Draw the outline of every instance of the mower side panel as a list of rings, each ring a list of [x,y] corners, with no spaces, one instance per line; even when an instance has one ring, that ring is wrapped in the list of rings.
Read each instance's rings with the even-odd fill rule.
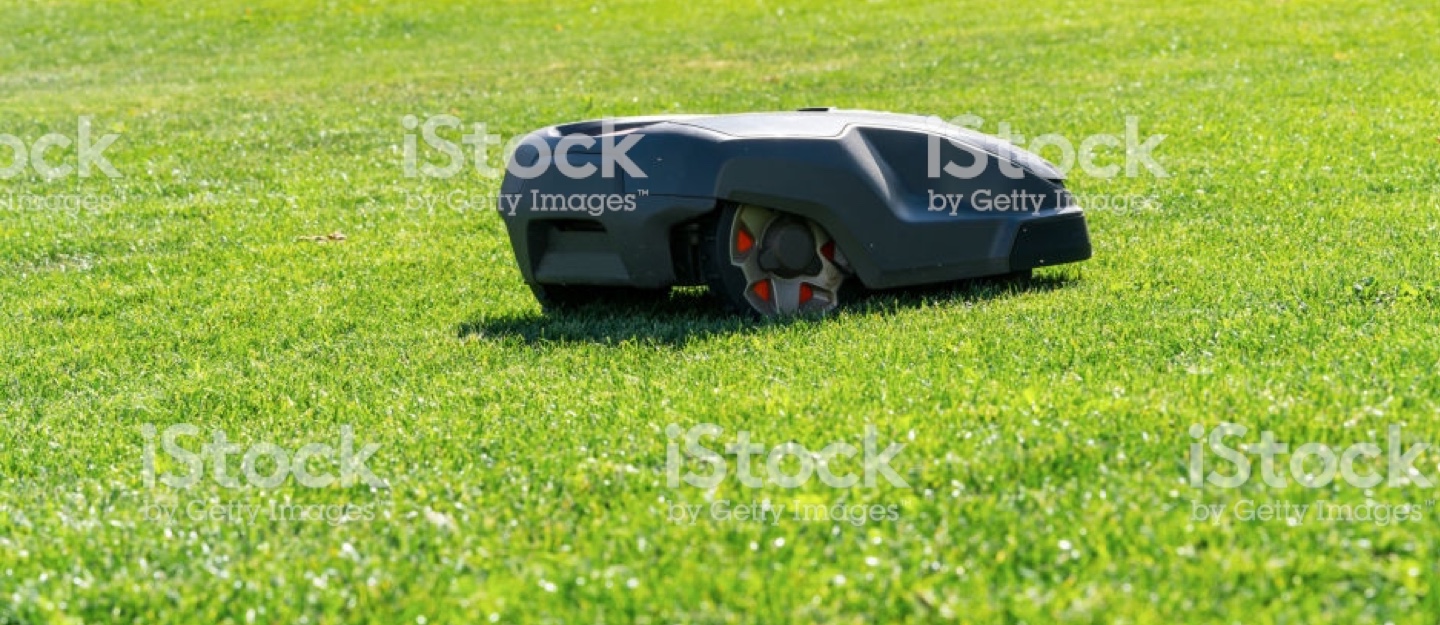
[[[999,274],[1026,268],[1012,265],[1012,251],[1022,224],[1064,213],[1082,214],[1058,180],[1044,178],[978,146],[941,139],[932,143],[929,136],[902,129],[850,125],[836,128],[836,136],[705,137],[694,131],[649,135],[629,152],[647,178],[626,178],[627,189],[646,187],[653,193],[707,197],[765,207],[801,215],[820,223],[837,241],[862,283],[871,288],[887,288]],[[988,165],[963,179],[944,172],[932,179],[927,170],[932,149],[943,163]],[[1024,210],[994,208],[1000,197],[1019,198]]]
[[[676,278],[670,254],[669,232],[677,224],[705,214],[716,208],[715,198],[663,196],[640,192],[627,192],[625,179],[620,175],[604,176],[602,157],[597,151],[569,150],[566,163],[572,167],[595,166],[595,175],[571,177],[553,163],[537,176],[526,178],[506,172],[497,209],[502,213],[521,273],[528,284],[624,286],[656,288],[674,285]],[[544,142],[554,149],[561,137],[554,127],[531,134],[526,142]],[[539,156],[522,145],[515,156],[523,167],[535,166]]]

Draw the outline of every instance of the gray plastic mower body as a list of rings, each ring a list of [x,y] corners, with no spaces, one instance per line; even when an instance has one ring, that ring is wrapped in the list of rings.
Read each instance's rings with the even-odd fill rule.
[[[628,118],[557,125],[532,132],[515,150],[498,200],[523,278],[532,285],[586,285],[655,288],[702,283],[693,247],[698,244],[695,224],[727,202],[768,208],[809,218],[830,232],[858,280],[868,288],[888,288],[1009,273],[1089,258],[1091,248],[1082,211],[1064,189],[1062,174],[1040,157],[995,138],[929,118],[876,112],[811,109],[793,112]]]

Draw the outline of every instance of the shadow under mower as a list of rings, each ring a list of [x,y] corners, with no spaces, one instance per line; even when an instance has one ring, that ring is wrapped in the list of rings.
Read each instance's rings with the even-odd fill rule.
[[[544,308],[551,310],[581,305],[597,299],[664,296],[672,286],[706,286],[722,305],[739,313],[766,317],[832,311],[852,287],[882,289],[1029,272],[1032,268],[1085,260],[1092,253],[1083,211],[1065,189],[1061,172],[1042,158],[999,139],[931,118],[869,111],[804,109],[794,112],[636,117],[577,122],[548,127],[527,135],[513,151],[498,200],[521,273]]]

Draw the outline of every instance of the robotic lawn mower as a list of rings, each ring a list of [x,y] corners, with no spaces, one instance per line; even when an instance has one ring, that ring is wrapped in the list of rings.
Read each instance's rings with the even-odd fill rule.
[[[671,286],[706,286],[726,307],[742,313],[770,316],[829,312],[842,302],[842,287],[889,288],[1028,272],[1033,268],[1088,259],[1092,253],[1083,213],[1065,189],[1061,172],[1040,157],[995,138],[930,118],[877,112],[809,109],[794,112],[622,118],[556,125],[529,134],[515,147],[498,200],[522,275],[545,309],[563,308],[610,296],[635,297],[666,294]]]

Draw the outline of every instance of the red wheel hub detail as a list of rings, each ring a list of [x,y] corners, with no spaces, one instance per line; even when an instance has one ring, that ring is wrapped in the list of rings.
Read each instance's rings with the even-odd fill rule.
[[[769,302],[772,298],[772,292],[771,285],[769,280],[762,280],[757,282],[752,286],[752,290],[760,299]]]
[[[748,253],[754,246],[754,238],[745,228],[739,228],[736,239],[736,248],[739,253]]]
[[[835,245],[833,241],[828,241],[822,245],[821,250],[822,255],[828,260],[832,262],[834,261],[835,253]]]
[[[806,303],[813,299],[814,295],[813,288],[807,283],[801,283],[799,289],[799,303],[802,304]]]

